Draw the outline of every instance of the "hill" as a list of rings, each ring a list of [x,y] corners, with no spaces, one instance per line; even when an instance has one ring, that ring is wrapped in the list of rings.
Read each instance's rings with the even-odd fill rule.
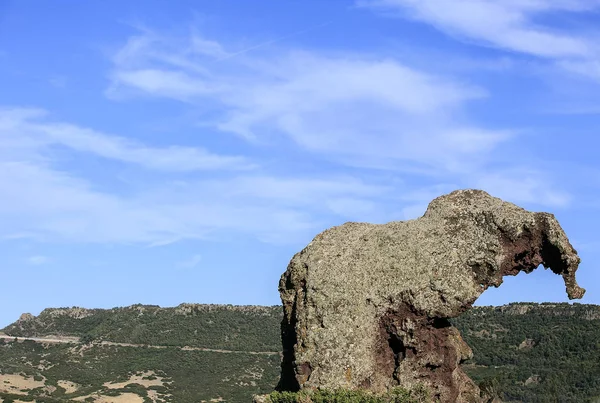
[[[273,389],[279,376],[280,348],[279,327],[281,307],[182,304],[174,308],[138,305],[107,310],[74,308],[46,309],[36,317],[25,314],[16,322],[2,330],[6,335],[0,342],[0,396],[5,402],[14,401],[60,402],[71,401],[106,402],[249,402],[253,394],[266,393]],[[484,388],[493,391],[507,402],[592,402],[600,398],[600,306],[580,304],[518,304],[499,307],[476,307],[453,320],[474,352],[474,358],[463,366],[465,371]]]
[[[472,379],[498,391],[504,401],[543,402],[575,402],[600,401],[600,306],[562,303],[558,304],[549,303],[539,304],[518,303],[499,307],[476,307],[453,321],[473,351],[475,357],[465,365],[465,370]]]
[[[265,393],[274,389],[279,373],[279,327],[281,307],[182,304],[174,308],[138,305],[107,310],[75,308],[46,309],[37,317],[25,313],[17,322],[2,330],[7,336],[0,343],[0,396],[6,401],[66,402],[73,401],[136,403],[165,402],[249,402],[253,394]],[[23,338],[36,338],[32,342]]]
[[[45,309],[37,317],[25,314],[16,322],[2,330],[7,334],[20,337],[62,336],[84,337],[86,341],[97,340],[106,340],[116,342],[181,347],[186,346],[219,349],[251,351],[280,351],[279,330],[282,312],[282,307],[182,304],[174,308],[165,308],[149,305],[135,305],[128,307],[110,309],[58,308]]]

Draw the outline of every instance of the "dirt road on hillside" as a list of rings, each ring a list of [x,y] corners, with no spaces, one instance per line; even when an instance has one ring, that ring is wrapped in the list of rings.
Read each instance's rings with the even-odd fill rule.
[[[279,355],[281,352],[255,351],[249,351],[229,350],[194,347],[187,346],[181,347],[158,345],[148,345],[140,344],[122,343],[107,341],[93,342],[93,344],[98,345],[112,346],[133,347],[144,348],[142,347],[162,349],[171,347],[180,349],[184,351],[200,351],[222,353],[244,354],[259,355]],[[0,339],[5,340],[32,341],[41,343],[60,344],[79,344],[80,340],[76,337],[60,336],[32,337],[15,337],[4,334],[0,334]]]

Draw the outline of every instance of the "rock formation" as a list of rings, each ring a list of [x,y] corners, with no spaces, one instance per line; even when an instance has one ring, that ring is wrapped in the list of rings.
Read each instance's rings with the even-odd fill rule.
[[[576,284],[575,276],[580,260],[553,214],[530,212],[479,190],[459,190],[432,200],[422,218],[381,225],[351,222],[322,232],[305,248],[294,256],[280,281],[279,288],[284,308],[282,327],[283,357],[279,390],[326,388],[366,389],[382,392],[398,385],[409,387],[422,383],[432,390],[435,399],[444,402],[480,402],[478,387],[460,370],[459,363],[472,356],[471,350],[448,320],[467,310],[489,286],[500,286],[505,275],[515,275],[522,271],[529,273],[541,264],[563,277],[569,298],[581,298],[585,291]]]

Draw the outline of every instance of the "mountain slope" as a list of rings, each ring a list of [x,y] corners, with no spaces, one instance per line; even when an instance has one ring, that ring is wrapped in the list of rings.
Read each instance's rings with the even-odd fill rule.
[[[474,380],[494,387],[501,391],[505,401],[548,402],[584,402],[600,397],[600,306],[577,304],[520,304],[498,307],[484,307],[474,308],[453,321],[474,353],[474,359],[466,365],[467,372]]]
[[[88,340],[105,340],[124,343],[170,346],[185,346],[248,351],[272,351],[276,352],[280,350],[279,329],[282,312],[282,307],[185,304],[172,308],[164,308],[148,305],[135,305],[128,307],[110,309],[58,308],[45,309],[36,317],[25,314],[16,322],[2,330],[7,334],[12,336],[35,337],[51,335],[84,337]]]
[[[0,398],[28,401],[49,402],[82,401],[136,403],[224,401],[236,403],[249,402],[253,394],[270,392],[278,381],[280,355],[279,325],[282,307],[243,307],[227,305],[200,305],[184,304],[173,309],[138,305],[107,310],[73,308],[47,309],[38,316],[23,315],[21,319],[3,330],[11,339],[0,341]],[[598,402],[600,398],[600,306],[579,304],[520,304],[497,307],[476,307],[453,320],[474,352],[474,359],[464,364],[465,371],[484,388],[495,392],[506,402]],[[68,343],[45,343],[12,339],[13,337],[67,337]],[[200,348],[223,351],[199,351]]]

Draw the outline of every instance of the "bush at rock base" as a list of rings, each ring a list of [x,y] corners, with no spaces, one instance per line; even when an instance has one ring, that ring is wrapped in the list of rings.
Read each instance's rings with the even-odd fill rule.
[[[273,392],[265,399],[265,403],[427,403],[432,402],[427,388],[423,386],[418,386],[409,391],[402,388],[395,388],[384,394],[377,394],[367,391],[337,389],[339,390],[324,390],[293,392]]]

